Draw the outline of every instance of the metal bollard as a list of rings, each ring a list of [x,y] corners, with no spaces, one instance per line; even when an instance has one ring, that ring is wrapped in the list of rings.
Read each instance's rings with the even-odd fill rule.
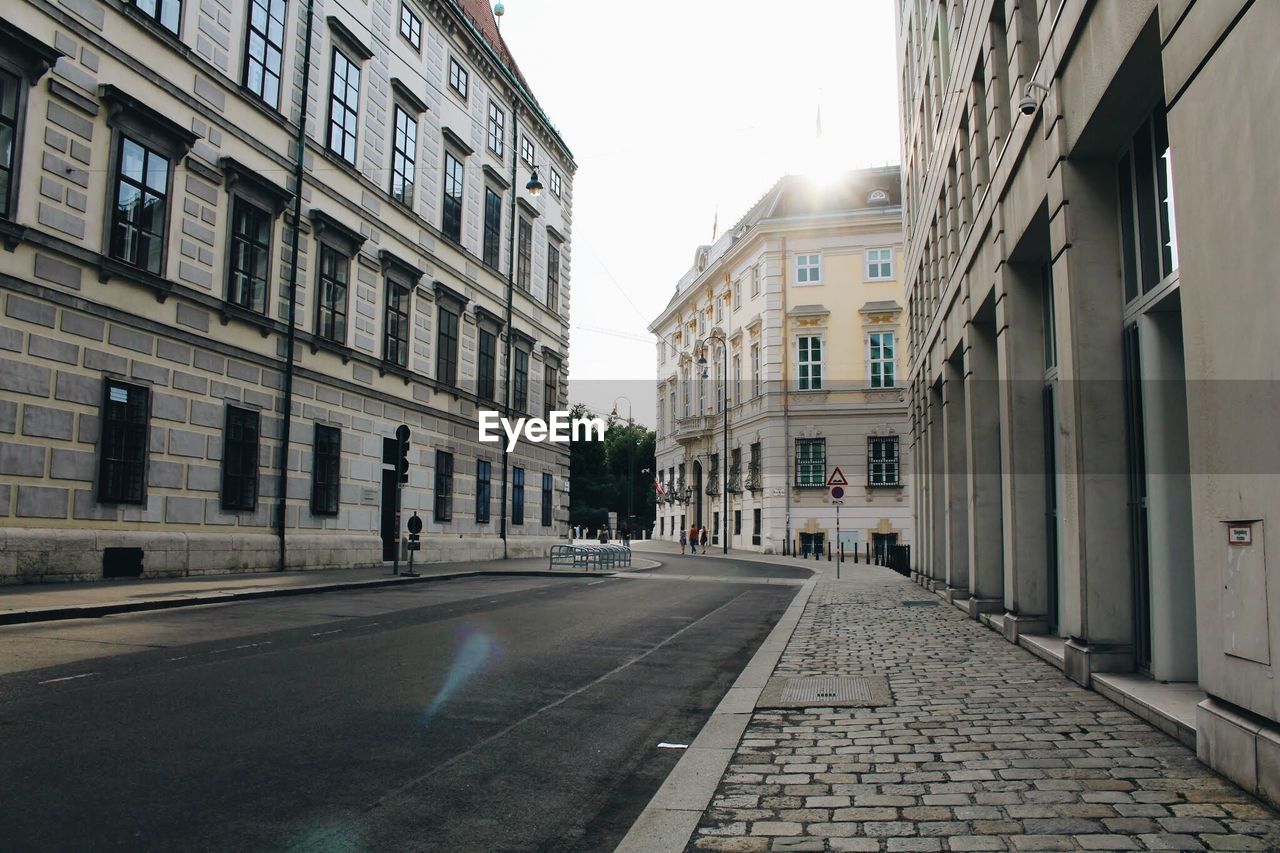
[[[830,562],[831,560],[831,546],[830,542],[826,542],[827,557],[827,561]]]

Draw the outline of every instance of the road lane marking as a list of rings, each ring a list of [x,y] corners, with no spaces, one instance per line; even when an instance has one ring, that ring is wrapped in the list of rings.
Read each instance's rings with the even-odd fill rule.
[[[743,591],[684,626],[650,648],[585,684],[535,710],[432,769],[392,789],[364,808],[366,812],[378,807],[403,794],[434,775],[449,768],[529,721],[561,705],[658,651],[703,621],[711,617],[733,604],[747,593]]]
[[[312,633],[311,636],[315,637],[320,636],[324,636],[343,632],[343,629],[336,629],[332,630],[323,632]]]
[[[49,684],[53,683],[62,682],[89,677],[99,673],[91,672],[69,676],[50,679],[38,682],[39,685]]]
[[[605,583],[607,579],[604,579],[592,582],[591,582],[587,584],[588,586],[595,585],[603,583]]]
[[[664,742],[657,743],[657,748],[662,749],[684,750],[688,748],[688,744]]]
[[[166,660],[170,662],[182,660],[187,658],[189,656],[183,655],[184,656],[172,657]]]

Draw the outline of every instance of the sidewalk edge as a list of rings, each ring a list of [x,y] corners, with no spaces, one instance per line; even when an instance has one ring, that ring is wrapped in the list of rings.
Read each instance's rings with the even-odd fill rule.
[[[693,741],[617,847],[614,853],[672,853],[684,851],[702,815],[707,808],[749,722],[757,699],[768,677],[776,666],[791,638],[821,575],[816,575],[806,581]]]

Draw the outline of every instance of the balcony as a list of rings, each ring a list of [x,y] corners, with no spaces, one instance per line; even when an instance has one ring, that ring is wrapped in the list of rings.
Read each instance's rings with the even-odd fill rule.
[[[715,496],[720,494],[720,490],[719,477],[712,473],[708,478],[705,488],[705,493],[709,496]]]
[[[741,473],[739,468],[731,468],[726,483],[726,490],[732,494],[738,494],[742,492],[742,482]]]
[[[680,444],[694,444],[706,438],[714,432],[720,420],[718,415],[702,415],[677,418],[672,436]]]
[[[761,491],[763,487],[763,478],[759,466],[751,466],[748,471],[745,484],[746,488],[753,492]]]

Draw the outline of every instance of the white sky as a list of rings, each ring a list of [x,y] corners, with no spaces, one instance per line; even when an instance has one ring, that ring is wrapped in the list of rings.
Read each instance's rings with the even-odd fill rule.
[[[635,419],[653,425],[655,348],[646,328],[668,302],[699,244],[710,243],[715,217],[723,234],[782,174],[812,171],[816,154],[830,171],[900,162],[893,0],[790,0],[784,3],[659,0],[615,4],[601,0],[506,0],[501,30],[537,98],[566,140],[578,164],[573,197],[570,398],[607,411],[619,393],[634,402]],[[821,97],[823,145],[815,146],[816,114]]]

